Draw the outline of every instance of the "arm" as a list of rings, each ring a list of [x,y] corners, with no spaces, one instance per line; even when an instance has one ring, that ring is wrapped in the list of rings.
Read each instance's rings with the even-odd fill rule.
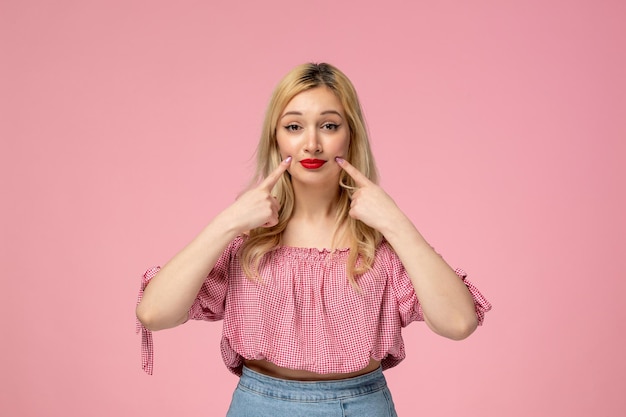
[[[287,158],[257,187],[245,193],[234,203],[217,216],[184,248],[169,261],[156,275],[145,288],[142,299],[136,310],[137,319],[149,330],[159,330],[174,327],[185,322],[188,317],[188,312],[205,280],[229,242],[241,233],[259,227],[271,227],[278,223],[278,202],[270,193],[272,189],[289,165],[291,158]]]
[[[385,229],[381,231],[400,259],[410,277],[424,314],[424,320],[435,333],[454,340],[460,340],[469,336],[476,328],[478,324],[473,298],[463,281],[445,261],[442,257],[437,254],[405,215],[398,210],[397,214]]]
[[[136,311],[137,318],[148,329],[154,331],[174,327],[186,322],[189,309],[193,303],[206,277],[214,266],[228,243],[237,236],[236,229],[226,220],[227,213],[221,213],[195,237],[192,241],[169,261],[164,266],[154,277],[145,288],[141,301],[138,305]]]
[[[458,340],[465,338],[474,331],[478,323],[473,298],[463,282],[446,262],[432,248],[409,219],[380,187],[373,183],[346,161],[338,160],[339,165],[352,177],[359,188],[353,195],[350,212],[350,216],[358,219],[381,232],[397,254],[410,277],[424,314],[424,318],[429,327],[438,334],[451,339]]]

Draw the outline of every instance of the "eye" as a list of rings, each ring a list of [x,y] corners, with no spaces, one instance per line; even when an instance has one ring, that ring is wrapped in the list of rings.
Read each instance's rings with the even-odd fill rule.
[[[328,130],[334,131],[338,129],[340,125],[339,124],[331,123],[326,123],[322,125],[322,128]]]
[[[300,126],[296,124],[289,124],[284,127],[287,131],[291,131],[292,132],[296,131],[300,129]]]

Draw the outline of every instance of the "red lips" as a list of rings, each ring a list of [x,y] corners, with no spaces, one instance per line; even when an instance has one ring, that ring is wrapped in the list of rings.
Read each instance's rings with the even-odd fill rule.
[[[301,164],[304,168],[309,169],[317,169],[321,167],[327,161],[316,159],[305,159],[300,161]]]

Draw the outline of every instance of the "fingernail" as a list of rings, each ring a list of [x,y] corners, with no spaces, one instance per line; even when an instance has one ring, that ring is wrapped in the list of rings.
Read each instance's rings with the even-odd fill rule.
[[[291,161],[292,157],[290,156],[289,156],[282,162],[289,163]]]
[[[343,164],[344,161],[345,160],[340,157],[335,157],[336,162],[340,164]]]

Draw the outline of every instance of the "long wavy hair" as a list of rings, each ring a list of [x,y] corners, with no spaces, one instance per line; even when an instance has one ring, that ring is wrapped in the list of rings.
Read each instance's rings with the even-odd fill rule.
[[[280,81],[273,93],[266,112],[261,135],[256,154],[257,162],[255,175],[252,183],[257,183],[268,176],[282,161],[276,139],[276,131],[279,118],[290,100],[300,93],[315,88],[324,86],[330,89],[338,98],[343,106],[350,132],[349,150],[346,159],[370,180],[376,184],[379,180],[369,141],[366,125],[356,91],[350,80],[338,68],[326,63],[307,63],[294,68]],[[382,238],[380,232],[349,216],[351,197],[356,188],[353,179],[342,169],[339,181],[339,195],[332,249],[336,249],[336,242],[342,237],[349,242],[349,253],[346,266],[347,277],[352,285],[358,288],[357,277],[372,267],[376,248]],[[280,205],[278,224],[270,228],[261,227],[251,230],[240,251],[244,273],[251,279],[258,280],[260,265],[264,256],[280,246],[281,237],[291,217],[294,207],[295,197],[289,172],[285,172],[272,191]],[[343,230],[341,236],[337,235]]]

